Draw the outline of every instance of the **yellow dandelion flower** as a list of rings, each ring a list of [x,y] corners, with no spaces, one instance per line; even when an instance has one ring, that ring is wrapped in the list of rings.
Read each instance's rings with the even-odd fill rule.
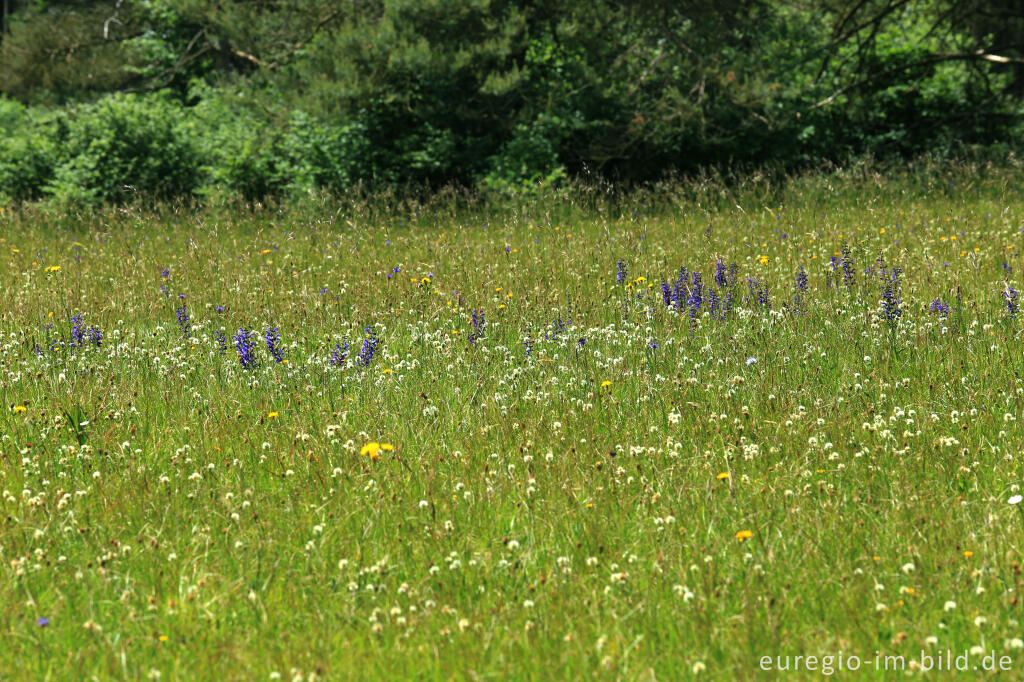
[[[603,380],[601,384],[601,388],[603,388],[610,387],[612,383],[610,380]]]
[[[724,480],[730,478],[730,474],[727,472],[723,472],[718,474],[717,474],[716,478],[718,479],[716,480]]]
[[[18,405],[13,407],[13,411],[16,413],[21,413],[26,411],[28,409],[23,405]]]
[[[45,268],[45,272],[50,273],[55,273],[60,271],[61,270],[61,266],[57,265],[52,265],[54,266],[49,266]]]
[[[390,450],[394,450],[393,445],[386,443],[381,444],[375,441],[372,441],[363,446],[360,451],[360,455],[366,456],[367,454],[372,459],[379,459],[383,451]]]
[[[974,552],[969,550],[967,550],[962,553],[965,558],[971,558],[974,554]]]
[[[753,535],[752,531],[748,530],[741,530],[735,533],[735,538],[742,542],[749,538]]]
[[[769,262],[769,258],[767,256],[763,255],[759,258],[759,262],[762,264],[766,264]]]
[[[268,413],[268,418],[277,418],[279,417],[279,413],[275,411],[273,411]]]
[[[265,255],[270,253],[273,251],[270,249],[262,249],[264,250],[260,251],[260,255]]]

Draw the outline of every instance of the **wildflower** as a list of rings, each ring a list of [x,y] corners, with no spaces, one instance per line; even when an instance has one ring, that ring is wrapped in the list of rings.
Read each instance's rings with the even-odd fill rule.
[[[1019,305],[1018,301],[1019,297],[1019,292],[1012,287],[1011,285],[1007,284],[1003,293],[1008,313],[1011,319],[1015,318],[1019,310]]]
[[[218,350],[222,354],[226,352],[228,347],[228,344],[226,336],[221,330],[214,330],[214,336],[216,340]]]
[[[232,337],[236,348],[241,366],[245,369],[252,369],[258,366],[259,362],[255,354],[255,349],[254,332],[250,332],[243,328],[239,328],[238,332]]]
[[[674,285],[672,299],[677,310],[681,310],[689,298],[689,273],[686,267],[682,267],[679,272],[678,277]]]
[[[14,413],[21,413],[26,411],[28,409],[23,405],[17,405],[12,408]]]
[[[101,347],[103,336],[102,331],[96,326],[91,326],[88,331],[89,341],[91,344],[97,348]]]
[[[1009,505],[1018,505],[1024,498],[1021,494],[1017,494],[1010,497],[1007,501]]]
[[[805,295],[808,288],[808,279],[804,268],[801,264],[798,269],[795,279],[794,288],[794,308],[799,312],[805,312]]]
[[[753,535],[752,531],[748,530],[741,530],[735,533],[735,538],[741,542],[742,542],[749,538]]]
[[[767,283],[763,283],[756,278],[752,277],[747,279],[748,290],[751,296],[760,306],[765,308],[770,309],[770,301]]]
[[[900,278],[902,274],[902,269],[897,267],[892,269],[887,278],[883,287],[882,298],[882,316],[889,325],[893,327],[902,315],[900,291]]]
[[[279,417],[279,413],[275,411],[273,411],[268,413],[268,418],[274,419]]]
[[[389,443],[379,443],[375,441],[371,441],[362,447],[360,451],[361,456],[369,455],[370,459],[379,459],[383,451],[392,451],[395,447]]]
[[[50,273],[55,273],[60,271],[62,266],[56,265],[52,266],[48,266],[46,269],[45,267],[45,272]]]
[[[944,319],[948,316],[950,308],[949,304],[945,303],[937,296],[931,303],[928,310],[933,313],[937,313],[940,319]]]
[[[625,263],[621,259],[617,261],[616,282],[621,284],[627,281],[628,275],[627,269]]]
[[[356,364],[367,368],[371,363],[378,348],[380,342],[369,326],[365,327],[365,336],[363,344],[356,358]]]
[[[726,267],[724,263],[721,259],[716,259],[714,280],[718,288],[724,288],[727,286],[728,282]]]
[[[49,619],[45,617],[39,617],[36,622],[38,626],[43,628],[47,627],[50,623]]]
[[[473,331],[468,335],[468,340],[471,345],[475,345],[477,341],[483,334],[485,325],[485,316],[483,311],[477,311],[475,308],[472,312],[472,323]]]
[[[84,339],[85,335],[83,318],[81,313],[76,313],[71,319],[72,326],[71,333],[71,341],[70,346],[72,349],[77,348],[82,348],[84,345]]]
[[[349,345],[348,341],[344,341],[344,346],[335,343],[335,347],[331,354],[329,362],[330,366],[335,367],[344,367],[349,353]]]
[[[751,356],[746,359],[745,364],[748,366],[750,366],[757,363],[757,358],[752,356]]]
[[[719,480],[724,480],[730,478],[730,474],[727,472],[724,472],[717,474],[716,479]]]
[[[848,245],[844,244],[841,249],[843,257],[840,262],[842,266],[843,274],[843,284],[847,289],[851,293],[855,282],[854,266],[851,251]]]
[[[691,322],[695,322],[703,301],[703,286],[700,272],[693,272],[693,284],[690,295],[687,301],[690,309]]]
[[[601,384],[601,388],[603,388],[610,387],[612,383],[610,380],[603,380]]]
[[[277,363],[282,363],[284,359],[283,353],[280,347],[280,336],[278,331],[279,327],[272,327],[268,324],[265,330],[264,336],[268,351]]]
[[[190,336],[190,317],[189,312],[186,306],[182,306],[175,310],[179,328],[180,328],[183,339],[188,339]]]

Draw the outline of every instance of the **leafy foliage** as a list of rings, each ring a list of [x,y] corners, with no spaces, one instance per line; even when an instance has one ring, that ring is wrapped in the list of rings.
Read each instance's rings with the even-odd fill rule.
[[[384,0],[338,4],[327,0],[231,1],[212,0],[16,3],[10,33],[0,44],[0,91],[26,104],[50,109],[19,114],[3,145],[11,159],[0,162],[0,196],[18,200],[53,194],[111,202],[125,183],[163,197],[186,196],[196,191],[236,193],[248,200],[313,192],[341,193],[355,185],[473,186],[516,191],[573,177],[598,177],[635,183],[714,167],[801,166],[872,156],[955,155],[974,147],[1007,148],[1020,144],[1024,82],[1024,9],[1010,0],[981,4],[967,0],[815,0],[810,3],[747,0],[626,3],[558,0],[536,3],[490,0]],[[88,111],[107,112],[88,125],[122,125],[94,149],[80,144],[73,121]],[[167,176],[158,152],[145,141],[161,126],[177,167]]]

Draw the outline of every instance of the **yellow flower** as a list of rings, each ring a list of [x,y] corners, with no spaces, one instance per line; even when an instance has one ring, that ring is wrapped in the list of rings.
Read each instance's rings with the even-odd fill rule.
[[[384,374],[388,374],[392,373],[392,370],[390,368],[386,368],[382,370],[383,375]]]
[[[605,388],[611,386],[612,382],[609,380],[603,380],[601,384],[601,388]]]
[[[277,418],[279,417],[279,413],[275,411],[273,411],[268,413],[268,418]]]
[[[718,474],[717,474],[716,478],[718,479],[716,480],[724,480],[730,478],[730,474],[727,472],[723,472]]]
[[[967,550],[962,553],[965,558],[971,558],[974,554],[974,552],[969,550]]]
[[[389,443],[379,443],[375,441],[372,441],[363,446],[360,451],[360,455],[369,455],[370,458],[375,460],[380,458],[382,452],[394,450],[394,446]]]
[[[26,411],[28,409],[23,405],[18,405],[13,408],[14,413],[21,413]]]
[[[752,531],[748,530],[739,530],[735,535],[736,539],[737,539],[741,542],[749,538],[753,535]]]
[[[50,273],[55,273],[60,271],[62,266],[56,265],[52,266],[48,266],[46,269],[45,267],[45,272]]]
[[[270,253],[273,251],[270,249],[263,249],[260,253],[260,255],[265,255]]]
[[[431,282],[431,279],[428,277],[422,277],[420,281],[421,284],[427,284]]]
[[[759,262],[762,264],[766,264],[769,262],[769,258],[763,255],[759,258]]]

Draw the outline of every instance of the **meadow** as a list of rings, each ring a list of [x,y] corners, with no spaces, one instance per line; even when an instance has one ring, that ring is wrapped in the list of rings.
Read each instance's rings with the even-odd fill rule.
[[[124,207],[85,211],[42,205],[6,209],[0,224],[0,679],[24,679],[655,679],[775,677],[759,668],[762,655],[904,656],[909,675],[920,667],[922,651],[1009,655],[1017,677],[1024,668],[1021,616],[1023,353],[1019,295],[1024,216],[1020,169],[962,168],[924,174],[837,173],[729,189],[712,184],[619,196],[570,191],[486,206],[455,195],[424,202],[376,200],[253,208]],[[860,676],[891,680],[865,663]]]

